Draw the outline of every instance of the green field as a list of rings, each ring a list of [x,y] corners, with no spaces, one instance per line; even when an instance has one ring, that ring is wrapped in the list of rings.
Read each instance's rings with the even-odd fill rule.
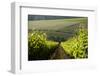
[[[63,38],[61,39],[65,40],[75,35],[75,34],[78,30],[80,27],[84,27],[87,28],[87,19],[85,18],[72,18],[74,19],[70,18],[72,19],[64,19],[50,20],[45,20],[33,21],[29,21],[28,23],[28,27],[30,32],[34,30],[39,30],[45,32],[47,34],[48,38],[49,39],[53,40],[54,38],[54,40],[59,38]]]
[[[46,20],[32,21],[28,21],[28,28],[31,29],[37,29],[50,30],[59,30],[64,28],[68,26],[80,23],[80,24],[85,26],[87,21],[87,18],[76,18],[72,19],[62,19],[50,20]]]
[[[87,35],[88,37],[88,32],[87,32],[88,27],[87,23],[88,25],[88,19],[86,18],[73,18],[67,19],[68,18],[64,19],[60,19],[44,20],[29,20],[28,23],[28,35],[29,33],[28,41],[29,53],[30,59],[28,60],[40,60],[57,59],[67,59],[76,58],[74,59],[79,58],[86,58],[88,57],[87,52],[88,47],[87,46],[88,40],[86,39],[88,39]],[[62,52],[63,51],[65,52]]]

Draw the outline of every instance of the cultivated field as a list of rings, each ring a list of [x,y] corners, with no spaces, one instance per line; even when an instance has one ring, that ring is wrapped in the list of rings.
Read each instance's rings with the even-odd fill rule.
[[[74,59],[79,58],[87,58],[88,56],[88,29],[87,31],[88,27],[88,22],[87,18],[71,18],[69,19],[60,19],[44,20],[34,20],[36,21],[32,20],[28,21],[28,35],[29,33],[28,42],[28,46],[29,58],[27,59],[32,60],[40,60],[57,59],[69,59],[76,58]]]
[[[73,25],[79,23],[82,25],[86,26],[87,19],[85,18],[75,18],[71,19],[63,19],[49,20],[42,20],[32,21],[28,21],[28,28],[31,29],[37,29],[50,30],[59,30],[71,25]]]

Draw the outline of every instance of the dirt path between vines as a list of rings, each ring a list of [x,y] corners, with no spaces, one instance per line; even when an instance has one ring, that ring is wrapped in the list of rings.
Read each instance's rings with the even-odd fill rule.
[[[59,43],[57,48],[51,56],[50,59],[70,59],[72,58],[68,55],[60,44]]]

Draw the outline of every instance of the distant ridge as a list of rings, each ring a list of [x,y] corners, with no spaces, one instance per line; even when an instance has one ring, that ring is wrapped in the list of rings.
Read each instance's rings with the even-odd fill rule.
[[[28,15],[28,20],[48,20],[59,19],[63,19],[76,18],[84,18],[82,17],[70,16],[54,16],[50,15],[52,16],[48,15]]]

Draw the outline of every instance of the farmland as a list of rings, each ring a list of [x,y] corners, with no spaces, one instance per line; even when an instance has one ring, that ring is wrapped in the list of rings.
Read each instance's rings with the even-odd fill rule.
[[[88,34],[87,30],[88,28],[88,24],[87,26],[88,21],[86,17],[82,18],[74,18],[66,19],[68,18],[60,19],[43,20],[29,20],[28,23],[28,50],[29,60],[41,60],[58,59],[70,59],[75,58],[73,59],[80,58],[85,58],[89,57],[87,55],[88,43],[87,45],[88,41],[87,39]]]
[[[36,29],[49,30],[59,30],[71,25],[73,25],[79,23],[83,25],[87,25],[86,24],[87,19],[85,18],[75,18],[77,19],[73,18],[75,19],[63,19],[49,20],[45,20],[33,21],[29,21],[28,24],[28,28],[31,29]]]

